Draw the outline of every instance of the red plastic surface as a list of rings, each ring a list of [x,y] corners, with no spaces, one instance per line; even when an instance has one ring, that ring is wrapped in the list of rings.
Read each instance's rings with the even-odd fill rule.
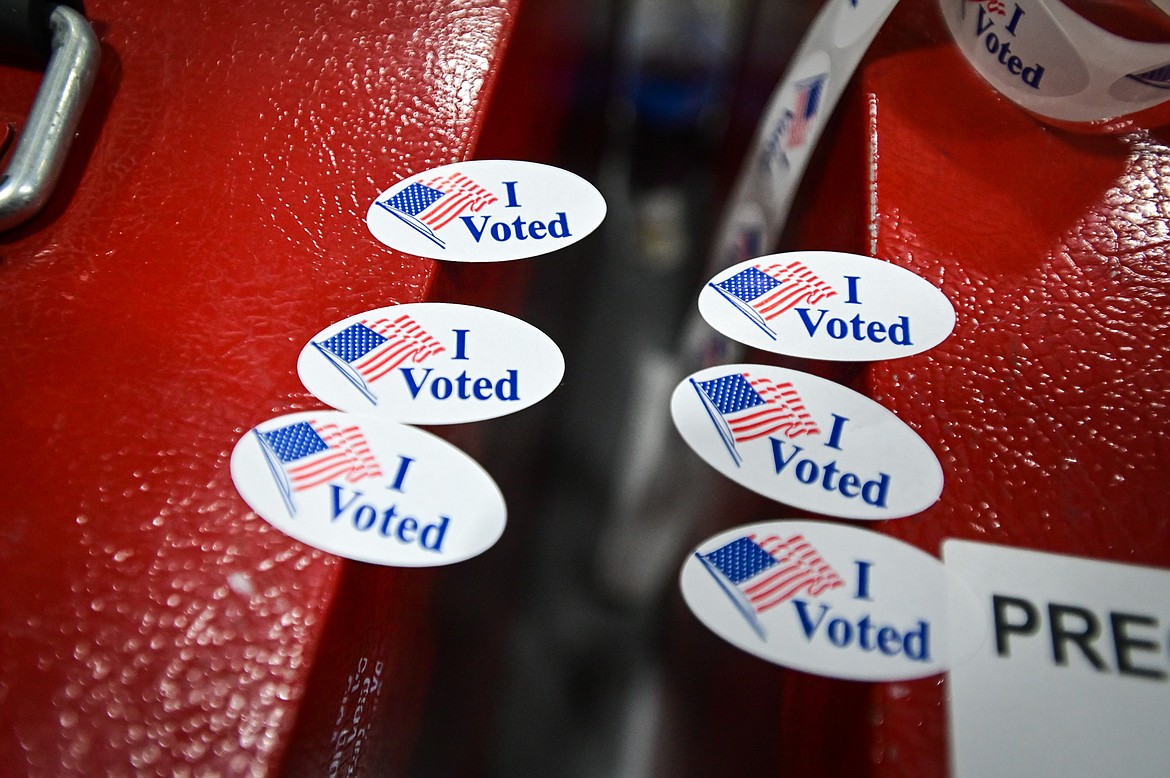
[[[955,305],[958,323],[950,339],[922,355],[846,369],[854,385],[897,413],[931,445],[944,467],[946,482],[941,502],[918,516],[882,523],[877,529],[938,555],[943,539],[953,537],[1170,568],[1170,516],[1164,507],[1170,486],[1170,333],[1167,181],[1170,177],[1170,145],[1149,117],[1114,135],[1047,127],[991,91],[950,43],[932,0],[904,0],[882,32],[841,106],[842,118],[822,142],[826,148],[803,193],[803,207],[789,235],[792,247],[859,250],[911,269],[940,287]],[[943,678],[870,686],[790,675],[781,748],[796,775],[942,776],[949,772]]]
[[[426,603],[432,574],[343,563],[283,536],[249,511],[230,484],[227,457],[242,432],[276,414],[316,407],[294,374],[298,349],[321,327],[359,310],[427,298],[437,277],[436,263],[391,252],[368,235],[363,216],[374,195],[401,177],[471,155],[517,0],[428,0],[377,5],[339,0],[272,4],[225,2],[140,3],[93,0],[86,7],[102,42],[103,63],[68,172],[46,212],[22,229],[0,236],[0,444],[5,454],[0,480],[0,764],[5,775],[264,774],[277,770],[315,775],[367,768],[373,755],[392,759],[408,746],[428,663]],[[20,121],[40,74],[6,72],[0,82],[1,119]],[[453,294],[483,292],[456,272],[444,282]]]

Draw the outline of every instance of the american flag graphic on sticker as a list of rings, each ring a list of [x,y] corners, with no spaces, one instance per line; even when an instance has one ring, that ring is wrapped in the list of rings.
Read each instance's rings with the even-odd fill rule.
[[[706,380],[690,379],[700,400],[733,459],[739,464],[742,459],[735,445],[779,433],[790,439],[809,434],[820,434],[820,429],[808,412],[802,399],[791,382],[775,382],[765,377],[754,378],[746,373],[733,373]]]
[[[775,534],[761,537],[749,533],[707,553],[694,552],[696,557],[719,584],[725,593],[761,638],[766,636],[757,616],[799,595],[814,597],[844,585],[844,581],[801,534],[785,538]]]
[[[370,385],[408,361],[417,364],[446,350],[441,344],[408,315],[404,314],[391,320],[386,318],[363,319],[351,324],[335,334],[320,341],[313,341],[312,345],[372,403],[377,404],[379,398]]]
[[[441,248],[445,248],[446,244],[437,233],[444,227],[466,212],[477,212],[498,200],[496,196],[459,171],[411,183],[406,187],[384,200],[376,201],[378,205],[414,229]]]
[[[795,85],[796,89],[795,102],[785,141],[785,147],[790,150],[797,148],[806,141],[812,124],[816,117],[820,107],[821,98],[826,80],[825,75],[819,75],[799,82]]]
[[[295,493],[313,489],[340,478],[348,483],[357,483],[366,478],[382,476],[382,471],[359,427],[355,425],[341,426],[309,419],[266,431],[254,430],[266,461],[291,515],[296,515]]]
[[[814,305],[837,294],[836,290],[820,278],[799,260],[784,263],[758,264],[748,267],[721,281],[708,284],[718,293],[771,338],[776,339],[776,333],[769,325],[770,321],[802,304]]]

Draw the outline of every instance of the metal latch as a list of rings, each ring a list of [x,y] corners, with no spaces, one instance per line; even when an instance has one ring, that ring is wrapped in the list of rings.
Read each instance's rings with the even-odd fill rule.
[[[79,121],[93,84],[100,58],[100,47],[90,24],[82,14],[66,5],[56,5],[48,14],[49,57],[43,78],[23,129],[16,140],[10,160],[0,179],[0,231],[8,230],[28,220],[46,204],[61,173]],[[7,11],[17,4],[7,2],[0,10]]]

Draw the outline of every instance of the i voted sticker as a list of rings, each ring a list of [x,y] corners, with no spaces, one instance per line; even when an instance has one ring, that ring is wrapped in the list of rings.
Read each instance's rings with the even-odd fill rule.
[[[898,518],[921,512],[938,501],[943,485],[943,471],[932,450],[915,432],[880,404],[836,383],[801,372],[757,364],[733,364],[704,369],[682,381],[671,396],[671,414],[682,437],[702,459],[729,478],[754,491],[788,505],[835,517],[871,520]]]
[[[863,681],[893,681],[924,677],[946,671],[978,650],[986,630],[973,628],[980,619],[973,596],[935,558],[903,542],[857,527],[811,521],[771,521],[728,530],[702,543],[684,563],[680,577],[681,592],[691,610],[712,632],[745,651],[782,666],[824,676]]]
[[[425,431],[393,422],[324,410],[292,414],[273,419],[249,431],[236,445],[229,461],[233,482],[246,503],[265,520],[284,533],[315,548],[350,559],[389,566],[424,567],[452,564],[477,555],[494,545],[505,527],[506,509],[502,493],[485,470],[462,451]]]
[[[547,397],[561,382],[566,364],[559,348],[546,334],[524,321],[490,309],[446,303],[414,303],[368,311],[336,323],[314,336],[301,352],[297,371],[309,392],[336,409],[416,424],[449,424],[477,421],[506,415],[528,407]]]
[[[374,237],[389,247],[419,256],[459,262],[492,262],[527,258],[552,252],[581,240],[600,225],[607,210],[601,193],[585,179],[562,169],[531,162],[503,160],[476,160],[443,166],[409,177],[380,194],[367,211],[367,225]]]
[[[923,278],[902,267],[873,258],[840,252],[810,251],[770,255],[742,262],[719,273],[700,291],[699,312],[710,325],[728,337],[755,348],[793,356],[842,361],[864,361],[895,358],[919,353],[937,345],[952,333],[956,320],[954,308],[944,294]]]

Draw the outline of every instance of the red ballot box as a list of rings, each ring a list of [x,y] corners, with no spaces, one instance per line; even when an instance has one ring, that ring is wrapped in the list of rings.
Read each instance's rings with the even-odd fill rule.
[[[862,63],[809,170],[781,248],[833,249],[869,254],[912,270],[943,290],[958,313],[955,331],[943,344],[916,356],[852,366],[844,372],[851,385],[895,412],[927,441],[942,463],[946,481],[939,503],[919,515],[874,525],[876,529],[936,555],[947,537],[1165,568],[1170,565],[1170,533],[1164,507],[1170,463],[1167,367],[1170,354],[1166,236],[1170,226],[1164,181],[1170,172],[1164,109],[1094,126],[1045,123],[1003,97],[979,77],[951,42],[935,1],[901,2]],[[793,674],[786,689],[782,749],[796,775],[942,776],[949,772],[944,677],[868,686]],[[1114,11],[1097,6],[1095,20],[1103,25]],[[1132,18],[1115,24],[1124,35]]]
[[[320,328],[360,310],[433,298],[507,306],[498,270],[475,277],[384,248],[366,230],[364,215],[376,194],[405,176],[472,155],[518,3],[509,1],[433,3],[129,3],[95,0],[85,8],[101,44],[101,67],[62,180],[42,213],[0,237],[0,351],[3,355],[0,496],[0,771],[6,774],[333,775],[402,767],[417,729],[431,660],[428,603],[434,572],[346,562],[287,538],[249,510],[232,485],[227,459],[237,439],[254,425],[281,413],[322,407],[297,381],[296,354]],[[11,131],[21,129],[41,73],[11,69],[0,78],[0,110]],[[475,436],[469,432],[454,440],[474,454]]]

